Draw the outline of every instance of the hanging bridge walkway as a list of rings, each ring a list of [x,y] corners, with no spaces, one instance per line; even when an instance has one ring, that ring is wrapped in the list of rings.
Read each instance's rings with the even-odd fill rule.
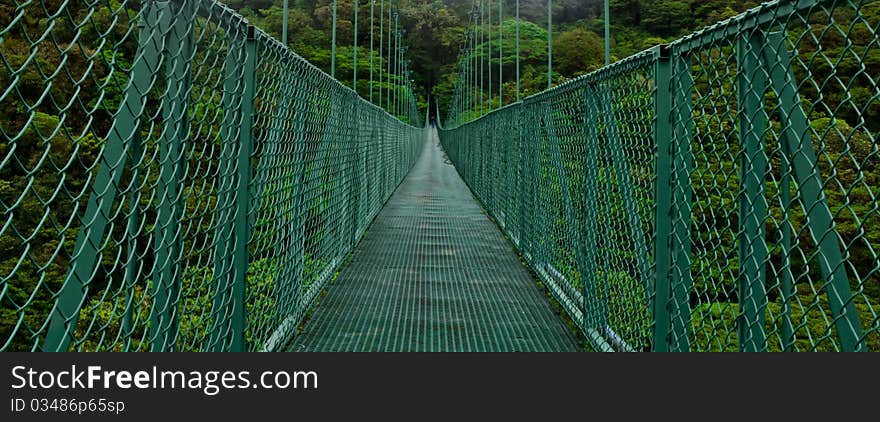
[[[547,297],[520,261],[512,246],[478,203],[442,151],[436,132],[432,130],[415,165],[377,216],[311,317],[293,343],[293,351],[576,351],[582,348],[571,330],[551,307]]]
[[[880,351],[880,63],[877,59],[880,1],[776,0],[685,37],[649,49],[522,99],[493,94],[494,56],[473,13],[456,71],[455,88],[435,129],[426,109],[422,115],[404,57],[397,11],[388,13],[387,55],[379,54],[377,78],[349,87],[325,73],[215,0],[144,0],[101,9],[67,2],[54,12],[39,2],[16,3],[0,25],[0,322],[1,351],[829,351]]]

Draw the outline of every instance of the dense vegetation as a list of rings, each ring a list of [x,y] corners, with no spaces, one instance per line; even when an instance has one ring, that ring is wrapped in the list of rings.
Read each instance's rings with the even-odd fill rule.
[[[19,7],[12,2],[0,3],[0,28],[11,28],[0,35],[3,69],[0,73],[0,94],[15,81],[16,89],[0,99],[0,205],[6,222],[0,229],[0,341],[22,324],[36,330],[53,305],[51,294],[62,282],[79,226],[74,214],[82,212],[83,198],[70,198],[90,184],[90,173],[119,104],[135,52],[134,32],[129,20],[136,15],[139,3],[108,0],[91,10],[92,1],[44,0]],[[873,78],[880,73],[880,59],[873,30],[880,21],[880,1],[864,3],[861,14],[868,24],[834,28],[815,26],[812,40],[799,43],[799,54],[808,61],[818,49],[826,59],[810,64],[811,77],[819,81],[842,79],[841,83],[803,88],[808,100],[823,97],[822,107],[808,108],[810,121],[822,140],[814,139],[821,156],[823,176],[840,184],[827,191],[839,232],[848,246],[848,260],[865,280],[859,287],[867,298],[857,303],[864,323],[871,323],[880,297],[880,270],[876,254],[880,247],[880,225],[877,200],[880,172],[876,135],[880,128],[880,113]],[[723,135],[735,129],[735,109],[714,115],[715,106],[732,80],[714,85],[698,79],[696,88],[707,94],[697,108],[707,118],[697,123],[697,135],[705,140],[695,152],[701,156],[695,188],[705,194],[695,207],[701,227],[703,255],[694,263],[696,296],[712,299],[732,297],[738,265],[735,261],[735,188],[738,184],[733,164],[737,151]],[[456,65],[474,0],[400,1],[400,11],[410,63],[423,111],[430,93],[444,115],[454,87]],[[617,60],[736,14],[760,3],[755,0],[612,0],[612,60]],[[559,83],[599,68],[603,62],[603,20],[600,0],[554,0],[553,5],[553,83]],[[290,0],[288,44],[292,49],[328,73],[330,68],[331,22],[330,0]],[[522,95],[527,96],[545,89],[547,81],[547,8],[544,0],[521,0],[520,46]],[[354,75],[353,40],[358,38],[358,79],[365,82],[370,72],[370,2],[360,2],[357,35],[354,31],[354,7],[351,0],[338,1],[336,77],[349,86]],[[504,104],[515,99],[514,0],[503,0],[503,24],[497,25],[497,1],[493,5],[492,56],[488,62],[496,69],[501,46]],[[281,38],[282,0],[229,0],[227,4],[270,34]],[[83,307],[97,325],[105,325],[118,316],[123,303],[95,295]],[[695,324],[717,329],[710,319],[732,320],[731,308],[713,304]],[[196,296],[184,299],[187,317],[209,313],[210,301],[199,303],[198,288],[189,290]],[[379,2],[375,2],[374,77],[379,78]],[[192,211],[205,214],[205,204],[217,199],[206,189],[202,204],[188,204]],[[209,323],[202,318],[181,329],[190,333],[203,332]],[[36,340],[17,336],[9,349],[29,349]],[[728,252],[724,266],[704,264],[715,259],[712,248]],[[821,313],[820,299],[809,299],[806,313]],[[103,267],[115,270],[117,256],[104,256]],[[268,310],[273,293],[251,306]],[[800,283],[804,297],[815,296],[810,283]],[[87,338],[84,347],[107,343],[107,339]],[[66,9],[62,18],[47,18],[47,11]],[[370,86],[359,82],[358,93],[368,99]],[[792,217],[800,229],[804,218],[802,209]],[[818,269],[798,262],[815,279]],[[269,286],[272,277],[261,277],[253,283]],[[156,111],[159,98],[149,98],[150,110]],[[150,209],[151,198],[141,198],[141,208]],[[810,243],[809,234],[801,229],[800,242]],[[157,177],[153,172],[144,183],[154,186]],[[26,322],[21,320],[21,306],[28,307]],[[853,22],[853,16],[839,16],[839,22]],[[779,263],[779,249],[772,250],[774,263]],[[140,301],[144,293],[138,289],[133,300]],[[51,23],[50,37],[40,38]],[[327,263],[311,262],[307,265],[318,268]],[[146,319],[145,308],[135,318]],[[182,280],[192,283],[194,272]],[[387,1],[384,18],[387,31]],[[105,38],[119,43],[101,43]]]
[[[425,89],[420,94],[423,107],[429,93],[439,101],[441,115],[445,113],[454,85],[456,67],[474,0],[442,0],[426,1],[400,0],[399,11],[415,85]],[[679,1],[649,0],[611,0],[612,60],[618,60],[657,44],[674,39],[693,30],[735,15],[755,5],[760,1],[701,0]],[[553,56],[554,84],[599,68],[604,63],[602,0],[555,0],[553,4]],[[332,14],[330,0],[290,0],[288,42],[293,50],[326,71],[330,69]],[[547,8],[545,0],[520,0],[521,93],[525,96],[539,92],[546,87],[547,53]],[[515,100],[515,0],[502,0],[504,22],[501,28],[503,43],[498,40],[498,1],[487,2],[484,11],[493,13],[492,41],[487,39],[485,48],[491,44],[493,55],[490,62],[495,69],[498,65],[498,46],[503,47],[502,68],[504,103]],[[350,86],[353,74],[354,8],[352,0],[339,0],[337,6],[337,78]],[[283,11],[281,0],[231,0],[227,3],[257,25],[280,38],[282,30]],[[370,2],[360,1],[358,11],[358,80],[369,78]],[[378,68],[379,19],[380,3],[376,1],[374,7],[374,66]],[[370,96],[367,84],[358,84],[362,97]],[[387,44],[387,1],[385,1],[385,39]]]

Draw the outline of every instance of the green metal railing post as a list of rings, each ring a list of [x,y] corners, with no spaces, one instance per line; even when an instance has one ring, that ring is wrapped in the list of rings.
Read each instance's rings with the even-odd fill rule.
[[[102,243],[125,164],[132,151],[138,152],[141,141],[140,129],[141,117],[146,106],[147,94],[156,82],[157,76],[155,71],[159,66],[166,29],[160,25],[157,3],[147,3],[141,12],[141,19],[138,25],[138,60],[134,61],[124,96],[107,136],[106,145],[99,159],[100,166],[91,189],[82,222],[82,228],[78,233],[69,267],[51,314],[49,326],[41,349],[45,351],[68,351],[81,307],[88,291],[90,282],[100,259]]]
[[[737,91],[739,108],[738,118],[741,149],[740,164],[739,223],[739,250],[740,270],[738,282],[738,335],[740,351],[766,351],[765,315],[767,305],[766,282],[766,266],[768,253],[766,245],[766,235],[767,203],[765,197],[765,180],[768,169],[768,159],[765,152],[765,134],[767,130],[767,119],[765,114],[763,97],[768,80],[765,70],[760,66],[759,55],[762,48],[760,38],[750,33],[739,38],[737,46],[737,62],[739,66]]]
[[[653,136],[656,151],[654,188],[655,206],[655,243],[654,247],[655,265],[655,274],[653,290],[653,330],[652,351],[664,352],[669,350],[670,310],[670,280],[672,276],[672,257],[671,253],[673,236],[671,220],[672,200],[672,172],[674,151],[672,114],[673,100],[671,79],[673,74],[669,46],[663,45],[655,48],[654,78],[655,82],[655,110]]]
[[[807,214],[807,225],[811,236],[818,250],[818,261],[823,278],[826,282],[824,288],[831,310],[841,349],[845,351],[867,351],[861,321],[853,302],[853,296],[846,270],[846,264],[835,227],[834,218],[826,196],[816,154],[813,150],[810,134],[810,123],[802,107],[797,90],[798,85],[792,70],[793,60],[792,55],[788,50],[786,37],[783,32],[765,33],[765,38],[758,42],[764,45],[762,59],[767,72],[770,76],[770,85],[779,99],[779,118],[782,123],[782,135],[783,151],[793,168],[803,207]]]
[[[573,311],[571,300],[561,305],[586,330],[595,326],[615,349],[666,351],[868,350],[877,329],[875,296],[870,286],[876,247],[866,238],[864,201],[874,190],[864,170],[870,158],[871,117],[853,86],[872,69],[860,48],[873,38],[841,33],[842,40],[817,39],[805,46],[802,34],[829,26],[859,24],[864,17],[861,4],[836,5],[847,12],[830,14],[824,7],[834,3],[807,0],[771,2],[660,47],[611,63],[610,1],[603,1],[606,66],[553,88],[552,57],[552,1],[547,0],[547,90],[519,100],[515,107],[496,109],[492,93],[497,79],[489,65],[489,113],[484,115],[484,5],[474,2],[458,66],[455,93],[440,138],[458,172],[538,274],[549,265],[582,290],[583,312]],[[580,224],[585,257],[572,268],[575,251],[567,245],[576,234],[566,230]],[[500,26],[497,41],[492,38],[492,21],[504,22],[489,6],[489,41],[503,42]],[[554,203],[559,200],[587,201],[573,204],[575,219]],[[832,60],[840,45],[853,67]],[[583,183],[567,197],[564,182]],[[554,161],[562,152],[579,156]],[[499,67],[498,90],[504,81]],[[792,32],[767,32],[780,27]],[[498,47],[499,62],[506,59]]]
[[[691,254],[692,202],[693,189],[691,182],[693,167],[693,154],[691,148],[693,137],[692,93],[694,83],[689,55],[672,51],[673,73],[672,81],[676,84],[672,87],[673,103],[673,129],[674,155],[672,171],[672,276],[670,280],[671,299],[670,316],[672,320],[669,346],[671,351],[689,351],[690,345],[691,319],[690,295],[693,288],[693,282],[690,267]]]
[[[188,144],[189,124],[187,116],[188,102],[191,90],[189,72],[191,58],[192,24],[185,18],[192,15],[188,8],[173,10],[169,3],[157,3],[163,22],[167,21],[170,28],[166,40],[166,92],[162,100],[162,110],[164,127],[159,141],[160,155],[159,181],[157,185],[158,210],[156,216],[152,294],[153,304],[150,315],[150,329],[151,351],[169,351],[174,349],[179,328],[177,306],[182,274],[179,261],[181,249],[179,232],[183,210],[181,195],[184,174],[183,145]],[[180,16],[172,18],[179,11]]]
[[[140,208],[140,186],[142,179],[140,168],[140,163],[143,158],[142,142],[132,142],[130,154],[131,174],[131,181],[129,185],[129,213],[126,230],[126,267],[124,279],[125,289],[125,305],[121,328],[123,339],[123,351],[129,351],[133,333],[134,294],[139,272],[140,263],[138,259],[137,248],[139,234],[141,230],[140,224],[144,214]]]
[[[244,177],[250,182],[250,145],[244,145],[243,141],[250,144],[250,136],[242,133],[250,131],[252,126],[244,127],[244,114],[247,108],[244,97],[251,57],[247,57],[247,27],[230,27],[228,31],[228,47],[224,68],[225,72],[222,101],[224,111],[221,126],[221,147],[218,170],[220,181],[217,198],[217,227],[215,233],[214,265],[213,270],[214,292],[212,310],[213,317],[209,347],[216,352],[232,348],[231,340],[235,339],[233,320],[236,304],[236,295],[245,294],[236,290],[237,272],[243,269],[235,267],[237,259],[243,258],[235,252],[238,236],[246,236],[246,229],[237,227],[238,218],[247,218],[248,185],[241,186]],[[238,168],[244,158],[248,160],[244,168]],[[243,271],[247,271],[246,257]],[[239,340],[239,347],[244,347],[243,342]]]
[[[792,304],[792,299],[796,293],[791,266],[792,242],[793,228],[791,222],[792,201],[791,196],[791,164],[786,154],[782,154],[780,161],[781,175],[779,184],[782,212],[781,225],[782,261],[779,273],[780,283],[780,288],[782,292],[782,337],[781,342],[783,351],[787,352],[791,351],[795,341],[795,332],[791,318]]]
[[[258,50],[254,27],[249,25],[245,42],[245,53],[242,76],[240,124],[238,132],[239,150],[237,160],[238,180],[235,201],[236,211],[234,223],[235,244],[233,250],[233,275],[231,301],[232,308],[231,317],[231,326],[228,351],[245,351],[248,347],[245,337],[246,321],[246,302],[247,278],[249,263],[249,247],[252,228],[250,218],[252,199],[250,187],[253,174],[253,165],[252,161],[253,151],[254,102],[256,94],[256,71]]]

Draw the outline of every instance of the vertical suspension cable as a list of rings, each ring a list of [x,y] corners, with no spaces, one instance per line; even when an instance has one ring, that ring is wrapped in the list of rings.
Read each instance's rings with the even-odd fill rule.
[[[335,69],[336,47],[336,37],[337,15],[337,0],[333,0],[332,5],[332,36],[331,59],[331,77],[335,78]]]
[[[607,67],[610,63],[610,11],[609,0],[604,0],[604,26],[605,38],[604,42],[605,46],[605,64]]]
[[[386,98],[386,104],[385,109],[390,112],[390,103],[391,89],[392,55],[392,3],[393,0],[389,0],[388,13],[388,39],[387,54],[388,58],[387,63],[386,83],[387,87]]]
[[[485,30],[484,26],[485,22],[484,17],[483,0],[480,0],[480,6],[479,11],[480,15],[479,24],[479,30],[480,34],[479,45],[480,49],[479,54],[479,115],[483,115],[484,105],[484,49],[485,47],[484,42]]]
[[[468,21],[462,48],[465,53],[462,62],[463,71],[462,86],[462,104],[458,111],[457,119],[457,123],[460,124],[464,121],[465,117],[470,111],[471,94],[470,89],[472,68],[471,57],[472,50],[471,45],[472,39],[471,34],[475,4],[475,0],[468,16]]]
[[[465,38],[463,41],[462,51],[465,53],[461,62],[462,72],[461,81],[462,79],[462,100],[461,105],[459,108],[457,118],[459,124],[461,121],[461,114],[467,110],[468,106],[469,96],[467,89],[469,81],[469,42],[470,20],[465,31]]]
[[[488,40],[487,53],[487,63],[488,85],[487,84],[488,92],[488,103],[487,110],[492,110],[492,97],[493,93],[492,86],[492,67],[491,63],[492,55],[492,4],[491,0],[490,0],[488,4],[488,8],[487,13],[488,17],[487,36]]]
[[[548,5],[547,30],[548,56],[548,69],[547,73],[548,77],[547,86],[548,90],[552,85],[552,0],[548,0],[547,5]]]
[[[400,104],[402,83],[400,78],[403,76],[403,69],[404,65],[403,61],[404,53],[402,40],[402,31],[399,24],[399,7],[400,3],[398,0],[398,8],[395,15],[397,32],[398,53],[397,70],[398,84],[395,92],[395,96],[397,111],[397,115],[401,114]]]
[[[520,28],[520,0],[516,0],[516,26],[515,24],[516,32],[515,36],[516,40],[515,45],[516,77],[516,101],[519,102],[521,98],[520,95]]]
[[[374,10],[375,0],[370,0],[370,44],[369,63],[370,67],[369,74],[369,100],[371,104],[373,101],[373,60],[374,28]]]
[[[398,101],[400,97],[401,57],[402,48],[399,25],[399,0],[396,2],[397,6],[394,13],[395,21],[395,61],[394,72],[395,76],[394,93],[394,99],[392,103],[392,106],[395,111],[395,116],[399,115]]]
[[[380,108],[382,106],[383,92],[382,88],[383,84],[383,48],[384,44],[383,40],[384,36],[384,0],[380,0],[380,11],[379,15],[380,17],[379,40],[379,49],[378,72],[379,81],[378,98],[378,104]]]
[[[282,38],[281,38],[283,45],[287,46],[288,36],[287,38],[288,29],[288,25],[289,3],[288,5],[289,0],[283,0],[283,7],[282,30]]]
[[[503,107],[504,103],[503,102],[503,0],[498,0],[498,22],[499,48],[498,82],[498,86],[499,108]]]
[[[476,55],[476,8],[475,6],[472,12],[473,19],[473,23],[470,36],[470,52],[469,56],[470,66],[469,73],[470,77],[469,92],[470,97],[468,114],[468,120],[476,110],[477,106],[476,102],[477,98],[476,91],[476,66],[477,62]]]
[[[353,76],[352,87],[355,92],[357,92],[357,76],[358,54],[358,24],[359,0],[353,0],[354,6],[354,25],[353,32],[354,30],[353,43],[353,57],[354,61],[353,66]]]

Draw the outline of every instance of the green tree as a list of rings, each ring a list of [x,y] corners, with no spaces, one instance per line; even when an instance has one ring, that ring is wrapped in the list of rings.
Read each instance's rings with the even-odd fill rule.
[[[581,26],[572,30],[563,32],[554,39],[553,47],[555,59],[554,70],[567,77],[588,73],[600,67],[604,61],[604,53],[603,40],[596,34]]]
[[[692,21],[690,15],[690,7],[687,2],[677,1],[654,1],[650,6],[650,13],[647,13],[643,16],[641,21],[644,27],[657,34],[664,36],[674,35],[679,33],[686,28],[690,28]]]

